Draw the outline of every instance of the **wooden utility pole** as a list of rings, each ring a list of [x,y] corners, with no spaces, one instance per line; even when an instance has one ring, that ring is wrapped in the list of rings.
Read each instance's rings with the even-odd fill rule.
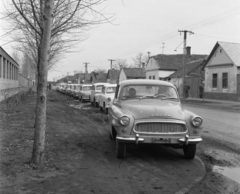
[[[89,73],[88,72],[88,64],[90,63],[86,62],[82,64],[85,64],[85,74]]]
[[[185,78],[185,66],[186,60],[185,58],[187,57],[185,57],[187,53],[186,47],[187,43],[186,44],[187,40],[187,33],[191,34],[195,34],[191,31],[185,30],[177,30],[180,32],[180,36],[183,31],[184,35],[184,39],[183,44],[184,42],[183,53],[183,68],[182,83],[182,93],[184,96],[184,92]]]
[[[112,62],[116,60],[113,59],[109,59],[107,60],[111,62],[110,65],[110,69],[112,69]]]

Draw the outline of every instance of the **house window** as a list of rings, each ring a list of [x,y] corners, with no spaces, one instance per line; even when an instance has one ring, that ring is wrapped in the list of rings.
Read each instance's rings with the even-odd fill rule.
[[[212,81],[212,88],[217,88],[217,76],[218,78],[217,74],[213,74]]]
[[[222,76],[222,88],[224,89],[228,88],[228,73],[223,73]]]
[[[219,49],[219,53],[221,54],[222,53],[222,49]]]
[[[151,79],[151,76],[149,76],[149,79]]]
[[[153,76],[154,81],[155,80],[155,76]]]

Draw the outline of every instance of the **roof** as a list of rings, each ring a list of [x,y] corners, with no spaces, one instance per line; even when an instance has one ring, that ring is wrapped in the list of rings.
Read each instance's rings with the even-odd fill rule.
[[[150,57],[156,60],[158,65],[161,70],[176,70],[180,68],[183,64],[184,58],[183,59],[184,55],[183,54],[171,55],[170,55],[161,54]],[[195,61],[201,59],[206,59],[207,57],[207,55],[197,55],[193,54],[191,55],[185,55],[185,62],[187,63],[191,61]]]
[[[127,78],[146,78],[146,73],[144,69],[140,68],[123,68],[123,70]]]
[[[130,85],[137,85],[135,84],[143,85],[141,84],[146,85],[159,85],[174,86],[172,83],[165,81],[157,80],[141,79],[132,79],[128,80],[124,80],[119,83],[121,86]]]
[[[108,69],[107,78],[113,80],[117,80],[119,76],[120,70],[112,69],[110,69],[109,71]]]
[[[222,48],[233,62],[236,66],[240,67],[240,44],[238,43],[222,42],[218,41],[215,45],[210,54],[208,58],[207,57],[206,65],[212,57],[218,47],[221,46]]]
[[[199,67],[205,65],[206,60],[202,59],[198,59],[200,60],[192,61],[186,64],[184,69],[185,71],[185,75],[187,75],[193,73],[194,73],[195,70]],[[176,78],[183,75],[183,68],[180,69],[169,76],[171,78]]]

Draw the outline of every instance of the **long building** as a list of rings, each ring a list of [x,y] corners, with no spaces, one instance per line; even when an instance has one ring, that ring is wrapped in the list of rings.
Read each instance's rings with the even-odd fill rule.
[[[19,71],[19,66],[17,62],[1,47],[0,48],[0,90],[7,90],[5,89],[15,88],[19,86],[19,77],[18,79]]]

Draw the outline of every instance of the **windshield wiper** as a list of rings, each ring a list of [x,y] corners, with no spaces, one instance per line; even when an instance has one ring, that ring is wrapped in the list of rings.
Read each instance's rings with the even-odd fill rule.
[[[155,97],[151,95],[146,95],[139,98],[141,100],[148,97],[153,98]]]

